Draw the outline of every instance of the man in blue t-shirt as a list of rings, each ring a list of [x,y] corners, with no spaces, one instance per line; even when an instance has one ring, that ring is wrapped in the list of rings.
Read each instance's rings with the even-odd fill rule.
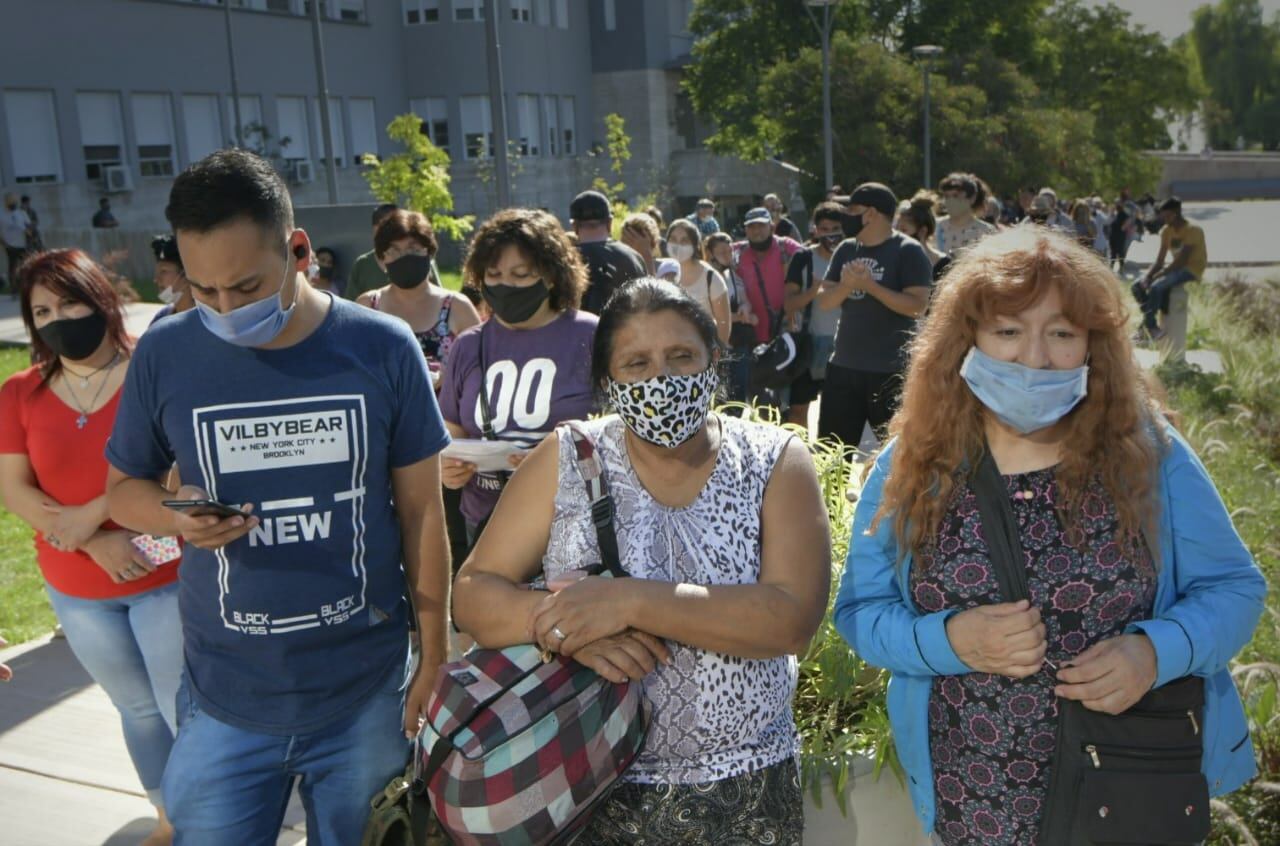
[[[185,538],[179,591],[186,669],[178,701],[178,733],[163,781],[164,804],[182,844],[274,843],[295,778],[307,809],[308,842],[345,845],[359,842],[372,796],[403,768],[446,646],[449,568],[437,455],[449,443],[420,350],[406,324],[315,290],[304,282],[312,251],[306,232],[295,228],[288,192],[269,162],[242,150],[222,150],[191,166],[175,180],[167,209],[197,308],[156,324],[137,344],[107,451],[111,519],[139,532]],[[235,506],[248,516],[212,514],[208,506],[176,511],[164,501],[206,499]],[[157,483],[175,463],[184,485],[175,495]],[[418,638],[410,638],[406,577],[416,606]],[[422,648],[417,674],[410,678],[409,641]]]

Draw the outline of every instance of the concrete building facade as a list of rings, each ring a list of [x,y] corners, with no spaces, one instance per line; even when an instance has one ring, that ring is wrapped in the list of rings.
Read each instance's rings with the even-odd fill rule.
[[[238,80],[241,141],[274,158],[300,206],[329,202],[310,0],[16,0],[0,4],[0,186],[31,196],[45,230],[87,228],[101,196],[109,196],[122,229],[163,229],[163,206],[174,174],[237,137],[231,90],[231,56]],[[625,118],[634,154],[623,175],[629,194],[658,193],[670,210],[686,211],[700,195],[735,194],[738,208],[764,192],[793,193],[793,175],[774,163],[748,165],[707,155],[699,146],[706,133],[678,89],[693,42],[686,25],[693,0],[497,0],[504,81],[514,204],[545,207],[565,218],[569,200],[603,168],[604,116],[615,111]],[[424,131],[452,157],[453,191],[458,212],[485,216],[495,205],[484,15],[494,0],[320,0],[339,203],[366,204],[373,201],[360,172],[359,155],[394,153],[384,128],[395,116],[411,111],[424,118]]]

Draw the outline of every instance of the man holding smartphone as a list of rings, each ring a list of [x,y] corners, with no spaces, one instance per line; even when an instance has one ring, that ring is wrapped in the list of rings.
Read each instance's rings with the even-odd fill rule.
[[[404,323],[312,289],[304,280],[312,250],[305,232],[295,228],[288,192],[269,162],[243,150],[222,150],[191,166],[175,180],[166,212],[176,236],[197,308],[157,324],[139,341],[107,452],[111,518],[139,532],[185,538],[179,595],[185,641],[185,673],[178,704],[179,731],[164,778],[163,795],[180,844],[274,843],[295,779],[306,807],[309,843],[359,843],[372,796],[403,768],[436,672],[446,652],[449,568],[437,455],[449,442],[419,347]],[[416,609],[422,658],[415,676],[408,676],[406,577]],[[174,496],[154,481],[175,462],[186,485]],[[167,507],[170,500],[205,502]]]

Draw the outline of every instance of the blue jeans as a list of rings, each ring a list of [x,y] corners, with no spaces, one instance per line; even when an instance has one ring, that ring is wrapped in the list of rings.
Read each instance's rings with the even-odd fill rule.
[[[182,636],[175,583],[137,594],[111,599],[85,599],[66,595],[47,585],[45,590],[74,654],[95,682],[103,688],[120,714],[126,746],[149,800],[162,807],[161,782],[174,740],[175,700],[182,672]]]
[[[1141,307],[1144,317],[1144,324],[1149,331],[1157,329],[1157,312],[1168,313],[1170,293],[1177,287],[1197,278],[1189,269],[1181,268],[1163,276],[1155,282],[1151,286],[1145,293],[1145,298],[1140,297]]]
[[[184,677],[178,698],[179,731],[164,778],[165,806],[176,830],[176,846],[211,846],[276,843],[295,778],[305,808],[308,845],[345,846],[359,843],[370,809],[370,801],[395,775],[404,773],[410,747],[403,730],[404,670],[398,665],[371,697],[350,715],[312,734],[282,736],[257,733],[222,723],[199,709]]]

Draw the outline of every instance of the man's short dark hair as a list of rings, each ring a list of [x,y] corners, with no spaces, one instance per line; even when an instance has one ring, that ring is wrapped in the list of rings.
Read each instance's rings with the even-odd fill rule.
[[[1179,197],[1175,196],[1171,196],[1159,206],[1159,211],[1170,211],[1176,214],[1181,214],[1182,207],[1182,203]]]
[[[232,148],[220,150],[189,166],[175,179],[165,211],[167,220],[175,231],[207,232],[240,219],[248,220],[280,237],[285,237],[294,227],[292,205],[286,186],[269,161],[255,154],[241,149]]]
[[[20,202],[25,203],[30,203],[30,196],[25,194],[20,196]]]
[[[109,204],[109,197],[101,197],[99,201],[100,207]]]
[[[371,218],[371,225],[376,228],[387,218],[400,209],[395,203],[384,203],[376,207],[373,212]]]
[[[844,208],[838,203],[831,201],[824,201],[816,206],[813,213],[813,222],[815,226],[819,223],[825,220],[833,221],[840,224],[845,213]]]

